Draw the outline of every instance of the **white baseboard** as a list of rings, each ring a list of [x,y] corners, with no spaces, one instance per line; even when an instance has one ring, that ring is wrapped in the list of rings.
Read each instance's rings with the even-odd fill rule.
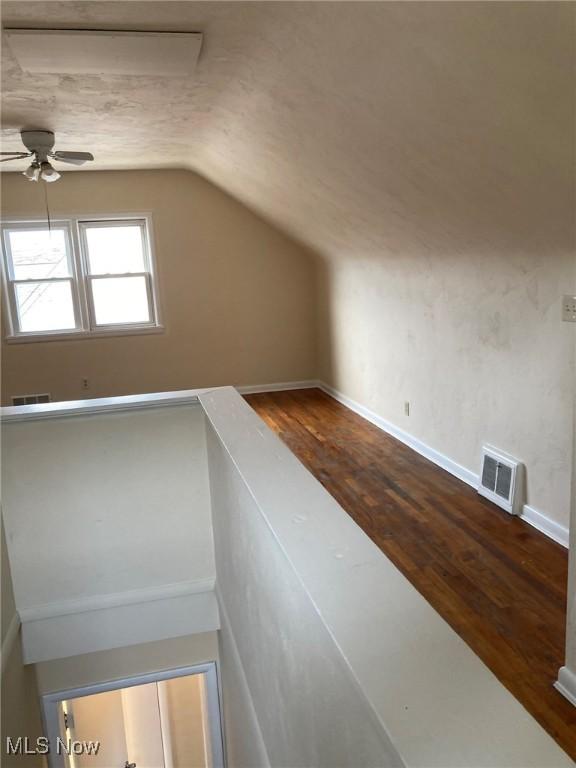
[[[9,624],[1,645],[1,654],[0,671],[3,673],[18,636],[20,628],[20,619],[19,615],[16,611]]]
[[[400,441],[434,463],[447,471],[472,487],[477,488],[479,479],[476,474],[432,448],[364,406],[358,403],[327,384],[320,382],[320,388],[336,400]]]
[[[316,386],[341,403],[432,462],[477,490],[479,483],[479,475],[459,464],[383,418],[374,412],[323,382],[317,382]],[[569,532],[567,528],[552,520],[541,512],[528,505],[524,505],[520,517],[535,528],[566,548],[569,546]]]
[[[568,667],[564,666],[559,671],[558,680],[554,683],[554,687],[576,707],[576,673],[571,670]]]
[[[181,582],[153,587],[109,594],[90,596],[83,598],[59,601],[21,609],[20,618],[23,623],[27,622],[54,618],[73,614],[124,606],[146,603],[154,601],[212,591],[215,583],[214,577],[201,580]]]
[[[569,548],[569,529],[552,520],[539,511],[526,504],[523,507],[520,517],[535,528],[566,548]]]
[[[316,380],[304,380],[298,381],[282,382],[258,385],[254,385],[236,386],[235,389],[241,394],[253,394],[270,392],[294,390],[299,389],[320,388],[320,382]]]

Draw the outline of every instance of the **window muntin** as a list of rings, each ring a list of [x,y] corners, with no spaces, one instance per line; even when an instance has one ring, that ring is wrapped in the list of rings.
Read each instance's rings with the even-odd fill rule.
[[[10,223],[3,226],[4,268],[11,326],[9,336],[15,339],[67,335],[133,332],[159,327],[153,269],[146,218],[70,220],[52,223],[50,232],[45,223],[27,222]]]

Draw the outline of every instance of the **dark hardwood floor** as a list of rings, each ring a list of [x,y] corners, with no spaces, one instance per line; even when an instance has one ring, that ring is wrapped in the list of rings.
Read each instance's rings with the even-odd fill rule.
[[[564,659],[567,564],[567,551],[519,519],[511,516],[478,495],[474,490],[317,389],[246,396],[247,401],[421,593],[572,758],[576,758],[576,709],[551,686]]]

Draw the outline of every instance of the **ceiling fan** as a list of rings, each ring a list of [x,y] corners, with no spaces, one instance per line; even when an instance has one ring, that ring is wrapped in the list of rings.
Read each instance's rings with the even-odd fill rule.
[[[95,160],[90,152],[53,151],[55,140],[54,133],[50,131],[34,130],[23,130],[21,134],[22,141],[28,152],[0,152],[2,162],[32,157],[31,165],[22,173],[29,181],[37,181],[41,178],[48,183],[58,180],[61,176],[51,164],[48,158],[60,162],[81,165],[88,161]]]

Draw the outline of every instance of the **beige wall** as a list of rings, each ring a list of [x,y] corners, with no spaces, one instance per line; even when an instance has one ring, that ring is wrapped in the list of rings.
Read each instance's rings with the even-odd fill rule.
[[[168,713],[169,735],[173,761],[173,768],[206,768],[206,748],[204,736],[209,724],[205,720],[204,703],[205,699],[205,686],[204,675],[197,674],[171,679],[158,684],[165,689]]]
[[[312,378],[315,373],[314,295],[314,264],[308,253],[229,196],[189,171],[72,172],[48,188],[51,216],[136,212],[152,212],[165,334],[12,345],[3,345],[3,403],[17,393],[50,392],[54,400],[128,394],[230,384],[256,384]],[[13,215],[44,217],[45,209],[42,185],[32,185],[19,174],[2,175],[2,212],[4,220]],[[90,379],[89,391],[81,390],[81,378]]]
[[[16,610],[12,579],[8,556],[6,539],[3,518],[1,520],[1,552],[0,554],[1,576],[1,638],[3,643],[7,635],[10,625],[14,618]]]
[[[469,470],[479,474],[481,445],[492,444],[525,462],[527,469],[527,503],[565,527],[569,521],[574,375],[574,326],[560,321],[561,295],[576,290],[576,262],[568,221],[546,250],[530,249],[526,242],[523,249],[471,248],[456,252],[414,248],[400,255],[383,251],[368,258],[352,254],[345,260],[326,265],[321,269],[321,378],[356,401]],[[410,401],[410,416],[404,414],[404,401]]]
[[[170,768],[164,765],[164,757],[163,738],[157,682],[133,686],[122,689],[121,694],[127,752],[129,762],[135,762],[138,768]]]
[[[19,755],[15,756],[6,754],[6,737],[11,736],[13,742],[20,736],[27,737],[31,749],[36,749],[36,739],[43,735],[34,667],[23,663],[20,641],[19,638],[12,649],[2,674],[1,717],[1,732],[2,744],[0,750],[2,767],[8,768],[43,768],[45,761],[41,755]]]
[[[23,664],[20,636],[10,645],[5,642],[15,613],[15,606],[5,540],[3,523],[1,529],[1,580],[2,626],[1,630],[2,644],[1,718],[1,732],[0,763],[7,768],[11,766],[34,768],[44,766],[44,758],[35,755],[23,756],[6,755],[6,739],[9,735],[14,742],[19,736],[28,737],[31,748],[35,748],[35,741],[42,733],[37,685],[34,667]]]
[[[72,711],[74,720],[73,738],[80,741],[93,741],[100,742],[100,746],[96,754],[85,754],[77,756],[74,761],[77,768],[121,768],[125,763],[128,757],[125,734],[122,695],[121,690],[115,690],[69,700],[68,707]]]

